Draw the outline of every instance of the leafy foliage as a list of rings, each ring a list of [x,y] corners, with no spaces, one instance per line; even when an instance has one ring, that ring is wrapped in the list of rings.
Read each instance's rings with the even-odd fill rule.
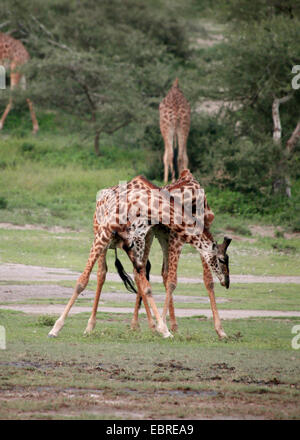
[[[89,129],[91,125],[95,134],[95,148],[99,154],[99,136],[103,133],[110,134],[133,123],[145,127],[156,118],[157,106],[167,84],[173,79],[174,71],[189,58],[188,41],[185,28],[176,16],[175,12],[166,7],[161,9],[133,0],[120,1],[116,0],[99,2],[95,0],[73,1],[65,0],[60,2],[33,0],[30,10],[19,0],[7,3],[6,14],[9,19],[9,26],[16,29],[15,36],[23,39],[35,60],[26,67],[32,79],[31,95],[33,100],[46,108],[57,108],[78,117],[86,122],[82,129]]]

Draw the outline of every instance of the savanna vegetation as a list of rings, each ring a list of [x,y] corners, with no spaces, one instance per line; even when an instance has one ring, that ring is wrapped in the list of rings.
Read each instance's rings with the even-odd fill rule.
[[[87,191],[89,171],[94,188],[93,173],[99,176],[99,187],[110,185],[114,180],[142,173],[153,180],[161,181],[163,144],[158,125],[158,105],[176,76],[180,78],[180,85],[192,105],[192,123],[188,148],[191,169],[205,187],[215,211],[281,224],[295,231],[299,230],[299,145],[298,141],[299,89],[292,89],[292,66],[300,64],[299,39],[299,7],[292,2],[280,1],[230,2],[188,1],[183,5],[179,2],[138,2],[134,0],[101,2],[51,1],[32,0],[30,8],[19,0],[4,2],[1,29],[22,40],[33,58],[25,68],[28,78],[27,90],[36,105],[41,129],[36,139],[29,135],[30,124],[21,92],[16,93],[15,111],[10,114],[3,130],[1,152],[1,179],[7,182],[12,174],[26,172],[27,166],[43,173],[44,166],[59,179],[57,186],[61,192],[65,186],[79,194],[81,186]],[[1,208],[14,209],[17,201],[5,185],[1,185]],[[207,114],[200,104],[208,100],[221,104],[217,113]],[[33,187],[29,201],[24,199],[23,208],[37,208]],[[275,101],[278,105],[282,131],[278,131],[278,122],[271,111]],[[110,167],[117,170],[115,178],[107,180],[101,178]],[[66,175],[75,166],[77,174],[73,183]],[[2,106],[7,101],[9,90],[0,93]],[[39,194],[39,203],[52,205]],[[288,102],[278,102],[286,97]]]

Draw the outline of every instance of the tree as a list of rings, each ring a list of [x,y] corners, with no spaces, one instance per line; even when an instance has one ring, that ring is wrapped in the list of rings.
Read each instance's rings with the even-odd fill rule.
[[[31,0],[31,7],[18,0],[6,1],[6,18],[10,29],[14,29],[14,35],[22,38],[34,59],[26,68],[33,79],[31,93],[33,100],[46,108],[55,107],[73,115],[84,122],[83,129],[93,130],[95,153],[100,155],[99,140],[101,133],[110,134],[133,123],[146,125],[157,119],[158,102],[162,97],[168,83],[176,75],[172,72],[189,57],[188,42],[183,24],[176,18],[175,13],[165,7],[157,8],[137,0],[104,0],[100,2],[95,0],[62,0],[58,1],[42,0]]]
[[[231,12],[234,17],[235,29],[231,28],[227,36],[228,42],[224,51],[224,61],[219,72],[221,94],[225,100],[235,101],[238,110],[234,112],[234,117],[239,123],[239,132],[241,137],[247,136],[257,143],[265,143],[268,137],[272,133],[274,142],[279,145],[283,145],[279,161],[275,164],[274,171],[273,187],[275,191],[284,191],[287,196],[291,195],[289,175],[296,144],[299,138],[300,106],[300,91],[292,89],[292,66],[300,64],[300,48],[298,43],[300,35],[300,21],[296,14],[296,8],[286,9],[282,2],[273,2],[271,7],[263,2],[257,0],[257,14],[260,19],[251,22],[251,13],[249,24],[242,21],[237,26],[236,1],[230,2],[234,7]],[[247,9],[247,2],[243,1],[242,6]],[[281,115],[279,109],[280,104],[282,108]],[[285,129],[282,136],[282,125]]]

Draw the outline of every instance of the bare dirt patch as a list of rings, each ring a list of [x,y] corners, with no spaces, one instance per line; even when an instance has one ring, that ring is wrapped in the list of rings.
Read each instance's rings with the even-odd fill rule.
[[[50,232],[61,233],[70,232],[74,232],[74,229],[57,226],[49,227],[40,225],[36,225],[30,224],[20,225],[9,223],[2,223],[4,222],[0,223],[0,229],[17,230],[42,230]]]
[[[300,311],[283,311],[261,310],[219,310],[219,314],[221,319],[225,320],[261,317],[300,317]],[[41,305],[18,304],[16,305],[0,305],[0,309],[19,311],[31,314],[52,314],[59,315],[63,312],[65,305],[54,304],[52,305],[45,304]],[[212,312],[208,309],[181,309],[177,308],[176,313],[176,317],[182,317],[205,316],[208,318],[212,318]],[[132,307],[106,307],[100,305],[99,312],[114,313],[122,313],[131,314],[133,311],[133,301],[132,303]],[[91,306],[82,306],[74,305],[70,311],[70,314],[87,313],[91,313]],[[140,313],[145,313],[143,308]]]
[[[281,227],[277,227],[270,225],[263,225],[265,226],[259,225],[250,225],[249,228],[253,236],[270,237],[275,238],[276,236],[276,232],[279,232],[283,234],[284,238],[291,239],[299,239],[300,237],[300,233],[294,232],[295,233],[289,232],[284,232],[282,228]]]
[[[73,292],[73,288],[64,287],[52,284],[43,284],[41,285],[0,285],[0,302],[14,302],[27,301],[33,299],[69,299]],[[121,290],[116,292],[102,292],[100,303],[105,304],[105,302],[110,301],[122,302],[127,301],[130,305],[135,299],[135,295]],[[176,302],[181,303],[202,303],[209,304],[209,298],[202,296],[190,296],[178,295],[176,298]],[[93,300],[95,292],[91,290],[85,290],[79,297]],[[155,299],[159,302],[163,302],[165,298],[165,295],[156,294]],[[218,298],[218,303],[223,303],[228,302],[228,299],[222,298]]]
[[[31,282],[48,281],[77,280],[81,273],[67,269],[55,268],[9,263],[2,263],[0,266],[0,281],[12,281]],[[300,276],[266,276],[244,275],[231,275],[229,280],[233,283],[280,283],[289,284],[291,283],[300,284]],[[181,283],[194,284],[203,283],[202,278],[198,278],[178,277],[178,282]],[[119,276],[115,273],[107,273],[106,280],[116,282],[122,282]],[[162,277],[157,275],[150,275],[150,282],[162,283]],[[91,280],[96,280],[96,275],[92,273],[90,277]]]

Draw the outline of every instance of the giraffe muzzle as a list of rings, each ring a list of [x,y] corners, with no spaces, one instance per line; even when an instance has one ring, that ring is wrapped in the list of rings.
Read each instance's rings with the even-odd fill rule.
[[[224,280],[219,283],[224,287],[226,287],[226,289],[228,289],[230,285],[230,280],[229,275],[225,275]]]

